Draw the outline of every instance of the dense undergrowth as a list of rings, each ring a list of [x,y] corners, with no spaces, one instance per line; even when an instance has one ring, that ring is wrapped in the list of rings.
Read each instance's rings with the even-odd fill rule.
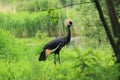
[[[92,0],[51,0],[53,1],[47,0],[0,0],[1,4],[1,5],[0,9],[7,12],[4,12],[6,13],[0,12],[0,80],[118,80],[118,76],[120,76],[120,74],[118,68],[118,64],[115,64],[115,58],[111,55],[113,55],[113,52],[111,46],[109,45],[109,41],[106,37],[105,32],[102,26],[103,26],[99,18],[98,13],[95,7],[94,3],[86,4],[74,5],[66,8],[56,9],[62,7],[68,4],[73,4],[80,3],[88,1],[88,2]],[[65,20],[67,17],[67,19],[71,18],[73,22],[73,26],[71,28],[72,36],[76,36],[80,38],[79,39],[75,37],[75,39],[71,40],[70,44],[63,48],[60,53],[61,60],[61,64],[54,65],[53,60],[54,62],[54,56],[52,55],[49,56],[46,61],[40,62],[38,60],[39,55],[42,50],[43,45],[53,38],[48,38],[48,36],[56,37],[61,36],[65,36],[66,32],[67,31],[65,26],[66,26]],[[106,1],[102,0],[100,2],[105,16],[108,23],[109,24],[108,18],[105,7],[105,2]],[[116,0],[116,7],[118,18],[119,16],[119,7],[117,4],[120,2]],[[10,9],[10,7],[13,7],[14,9]],[[10,13],[8,9],[12,10],[10,11]],[[15,8],[15,13],[14,11]]]
[[[39,62],[38,59],[40,52],[43,46],[47,41],[52,40],[49,38],[47,38],[43,40],[39,38],[23,39],[17,39],[9,34],[9,33],[1,29],[0,30],[0,74],[0,80],[117,80],[119,73],[117,67],[117,65],[114,65],[114,59],[112,56],[113,52],[112,49],[108,46],[103,48],[101,47],[96,48],[96,49],[88,47],[86,48],[75,47],[74,45],[70,45],[63,48],[60,53],[61,60],[61,64],[54,65],[53,60],[54,56],[52,55],[49,56],[47,60],[43,62]]]

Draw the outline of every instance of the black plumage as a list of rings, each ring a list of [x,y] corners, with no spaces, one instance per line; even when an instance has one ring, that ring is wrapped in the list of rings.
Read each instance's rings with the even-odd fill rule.
[[[53,52],[54,54],[54,64],[56,64],[56,54],[58,54],[58,59],[60,64],[60,58],[59,53],[62,48],[63,47],[70,42],[71,34],[70,28],[72,24],[72,23],[70,20],[69,23],[67,25],[68,29],[68,33],[67,36],[60,38],[55,39],[47,43],[43,48],[43,50],[40,55],[39,60],[40,61],[45,61],[48,55],[52,54]]]

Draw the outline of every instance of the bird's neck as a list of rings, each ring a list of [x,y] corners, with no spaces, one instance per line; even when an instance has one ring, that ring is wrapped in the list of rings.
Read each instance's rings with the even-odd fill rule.
[[[66,37],[65,38],[65,42],[67,45],[70,41],[71,35],[70,27],[68,27],[68,33]]]

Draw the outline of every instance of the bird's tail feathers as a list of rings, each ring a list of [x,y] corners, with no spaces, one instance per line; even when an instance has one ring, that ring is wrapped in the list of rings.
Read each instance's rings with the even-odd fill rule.
[[[39,61],[45,61],[46,60],[45,51],[42,51],[39,58]]]

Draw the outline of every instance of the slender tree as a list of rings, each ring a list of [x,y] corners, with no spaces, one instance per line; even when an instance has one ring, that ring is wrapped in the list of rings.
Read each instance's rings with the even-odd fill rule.
[[[118,42],[116,43],[112,35],[112,33],[111,33],[108,25],[107,22],[106,22],[105,17],[104,18],[103,11],[102,10],[100,4],[98,0],[95,0],[95,4],[99,14],[99,16],[103,24],[103,26],[108,37],[109,40],[112,47],[116,57],[116,63],[120,63],[120,49],[118,48],[120,46],[116,44],[119,44],[119,39],[118,39]],[[117,26],[117,28],[119,27],[119,24],[116,22],[117,21],[116,19],[118,18],[115,18],[116,17],[110,16],[110,19],[114,19],[115,21],[111,20],[111,23],[113,27],[114,28],[114,25]],[[115,14],[115,10],[112,13],[114,13]],[[111,5],[107,7],[111,7]],[[112,9],[108,9],[108,11]],[[115,8],[112,6],[113,9]],[[116,31],[115,34],[117,33],[118,34]],[[119,35],[116,35],[116,36],[119,36]],[[108,1],[111,1],[111,0]],[[112,14],[109,14],[112,15]],[[116,30],[116,29],[113,29]],[[114,16],[115,16],[115,15]],[[111,17],[112,17],[112,18]],[[117,25],[118,24],[118,25]],[[119,38],[119,37],[118,38]]]
[[[120,24],[117,17],[115,10],[114,3],[113,5],[113,0],[106,0],[107,8],[110,20],[112,28],[114,35],[114,36],[117,40],[116,41],[116,46],[118,49],[118,54],[116,55],[119,59],[120,57]],[[118,59],[119,63],[120,63],[120,61]]]
[[[118,19],[116,15],[116,12],[114,7],[113,0],[106,0],[107,8],[109,15],[109,16],[111,23],[113,32],[115,37],[119,38],[120,36],[120,25]]]

